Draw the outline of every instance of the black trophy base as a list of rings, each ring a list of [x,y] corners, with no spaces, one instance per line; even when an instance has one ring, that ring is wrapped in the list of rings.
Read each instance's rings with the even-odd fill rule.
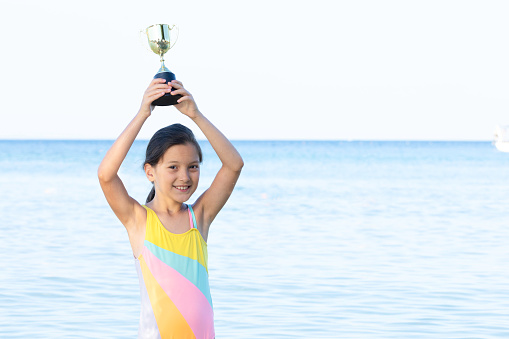
[[[168,106],[177,104],[177,100],[183,96],[179,95],[173,95],[169,93],[166,93],[166,94],[159,98],[153,101],[152,105],[157,106]],[[170,72],[160,72],[162,73],[158,73],[153,77],[156,78],[161,78],[165,79],[167,83],[172,81],[176,79],[174,73]],[[172,91],[174,90],[172,87]]]

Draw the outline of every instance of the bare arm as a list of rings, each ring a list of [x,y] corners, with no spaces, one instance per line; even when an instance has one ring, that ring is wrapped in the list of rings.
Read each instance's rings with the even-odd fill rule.
[[[202,194],[195,203],[195,209],[201,216],[201,226],[206,237],[211,223],[222,208],[230,196],[239,177],[244,163],[242,158],[238,152],[228,139],[199,111],[192,95],[183,87],[181,82],[175,80],[170,83],[175,89],[171,94],[181,94],[183,97],[178,100],[179,104],[174,106],[194,121],[204,134],[220,159],[222,166],[213,181],[209,189]]]
[[[145,211],[141,205],[129,196],[118,174],[118,171],[128,152],[145,121],[151,114],[152,110],[151,103],[158,98],[170,91],[170,87],[164,83],[164,79],[154,79],[149,86],[144,95],[140,110],[107,152],[98,169],[98,176],[101,187],[110,206],[116,215],[129,232],[135,225],[139,224],[137,219],[141,219]]]

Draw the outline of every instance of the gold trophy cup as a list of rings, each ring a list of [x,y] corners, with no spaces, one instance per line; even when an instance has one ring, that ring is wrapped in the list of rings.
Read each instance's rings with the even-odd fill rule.
[[[170,71],[164,64],[164,54],[170,50],[176,43],[178,36],[178,27],[174,25],[171,26],[167,24],[158,24],[147,27],[143,32],[147,36],[150,49],[160,57],[161,66],[158,72],[153,78],[161,78],[165,79],[167,83],[176,79],[175,74]],[[153,105],[158,106],[168,106],[177,104],[177,101],[182,95],[172,95],[167,93],[153,102]]]

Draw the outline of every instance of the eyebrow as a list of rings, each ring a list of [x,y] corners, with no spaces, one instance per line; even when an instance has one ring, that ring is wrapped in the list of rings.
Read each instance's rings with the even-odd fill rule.
[[[163,164],[178,164],[182,163],[180,161],[172,160],[170,161],[168,161]],[[193,160],[195,161],[191,161],[189,164],[199,163],[199,160]]]

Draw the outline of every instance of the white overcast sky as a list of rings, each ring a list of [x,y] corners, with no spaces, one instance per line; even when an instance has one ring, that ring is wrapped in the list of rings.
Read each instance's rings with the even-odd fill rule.
[[[115,139],[136,113],[144,90],[159,67],[158,56],[146,50],[139,37],[139,30],[155,23],[174,23],[180,26],[180,37],[174,48],[166,55],[167,65],[193,94],[203,113],[232,139],[441,140],[491,140],[496,124],[509,124],[509,1],[413,1],[409,0],[301,1],[233,1],[125,1],[1,0],[0,21],[0,81],[1,107],[0,139]],[[173,108],[157,108],[140,133],[140,138],[147,139],[159,128],[178,120],[197,130]]]

